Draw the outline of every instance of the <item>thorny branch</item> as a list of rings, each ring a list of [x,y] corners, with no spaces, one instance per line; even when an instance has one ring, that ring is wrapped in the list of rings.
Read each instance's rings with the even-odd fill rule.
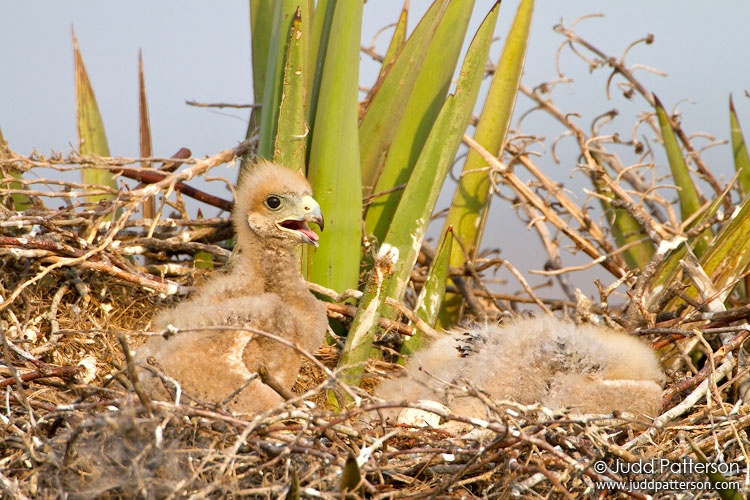
[[[653,42],[653,34],[648,36],[630,45],[619,59],[608,55],[574,32],[572,28],[566,28],[562,24],[555,26],[555,31],[567,38],[566,44],[593,67],[608,66],[612,68],[613,72],[608,81],[612,81],[614,74],[621,74],[628,82],[649,104],[653,108],[657,104],[653,94],[644,87],[635,77],[632,68],[627,66],[624,61],[626,54],[634,44],[641,42],[649,44]],[[688,157],[692,159],[701,175],[709,184],[717,196],[723,190],[721,185],[712,174],[710,169],[693,146],[689,138],[675,118],[670,116],[671,125],[680,141],[688,152]],[[596,57],[593,61],[585,57],[577,50],[576,45],[580,45]],[[725,206],[727,210],[731,210],[731,203],[726,202]],[[629,98],[633,91],[624,93]],[[609,97],[609,84],[606,90]]]

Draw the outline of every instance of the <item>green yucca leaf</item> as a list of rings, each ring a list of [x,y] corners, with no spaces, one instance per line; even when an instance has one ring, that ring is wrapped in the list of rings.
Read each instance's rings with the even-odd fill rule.
[[[639,269],[643,271],[653,257],[655,252],[654,245],[641,225],[625,209],[613,207],[610,201],[600,198],[599,200],[618,248],[629,247],[623,251],[622,255],[626,263],[631,270]],[[592,180],[597,193],[611,200],[617,199],[601,178],[594,176]],[[599,155],[592,152],[593,159],[601,165]],[[603,175],[607,175],[602,167]]]
[[[398,20],[395,27],[394,32],[389,45],[384,55],[383,60],[379,74],[378,80],[382,78],[401,50],[404,45],[406,39],[408,16],[409,9],[408,2],[410,0],[406,0],[402,9]]]
[[[138,75],[139,115],[139,134],[140,156],[146,158],[153,156],[152,147],[152,140],[148,105],[146,91],[142,53],[139,49],[138,64]],[[143,203],[143,216],[148,219],[154,219],[156,215],[155,200],[151,196]],[[151,166],[148,162],[141,162],[141,168],[148,168]]]
[[[501,153],[514,108],[527,48],[534,5],[534,0],[521,0],[494,76],[473,138],[487,150],[496,155]],[[455,193],[444,227],[453,226],[456,240],[452,249],[451,266],[460,267],[467,262],[474,262],[479,249],[492,197],[490,175],[486,169],[487,163],[475,150],[470,150],[464,165],[461,179]],[[452,325],[458,320],[463,300],[458,294],[449,297],[443,305],[440,322],[442,326]],[[469,253],[464,255],[464,248]]]
[[[350,453],[346,460],[342,474],[340,490],[343,498],[364,498],[364,484],[360,468],[356,458],[353,454]]]
[[[433,326],[437,320],[444,296],[446,284],[450,273],[450,258],[453,241],[453,231],[450,226],[445,232],[438,246],[436,254],[428,272],[425,282],[417,300],[415,314],[426,323]],[[401,353],[408,356],[422,349],[429,340],[423,332],[417,330],[412,336],[405,339],[401,348]]]
[[[305,40],[310,34],[302,32],[303,22],[299,9],[292,22],[282,86],[282,96],[280,104],[278,128],[274,153],[274,162],[304,173],[305,169],[307,134],[307,125],[305,120],[306,76],[307,67],[305,63],[307,46]]]
[[[386,296],[399,255],[397,250],[387,245],[382,245],[370,270],[363,294],[359,302],[357,313],[353,319],[347,334],[345,344],[338,362],[340,370],[340,380],[346,384],[358,386],[361,382],[367,362],[371,354],[373,342],[379,326],[379,319],[383,316]],[[348,395],[340,394],[335,391],[329,391],[328,396],[329,402],[337,409],[345,408],[351,401]]]
[[[193,261],[194,269],[200,269],[209,270],[214,269],[214,265],[213,256],[210,252],[202,251],[196,251],[194,255]]]
[[[750,158],[748,154],[747,146],[742,131],[733,102],[731,95],[730,98],[730,130],[733,154],[734,162],[736,171],[739,172],[739,185],[744,198],[750,192]]]
[[[297,469],[292,469],[291,477],[289,483],[289,490],[284,498],[286,500],[300,500],[299,476],[297,474]]]
[[[312,23],[312,29],[310,45],[309,63],[311,66],[308,76],[307,88],[309,89],[309,101],[307,111],[307,118],[310,128],[314,129],[315,118],[320,92],[320,88],[324,65],[327,53],[327,49],[331,34],[331,28],[336,5],[336,0],[319,0],[315,8]]]
[[[600,199],[600,203],[611,229],[616,244],[618,248],[629,246],[621,254],[629,269],[634,270],[638,269],[643,270],[650,261],[654,254],[655,249],[653,244],[642,227],[625,209],[613,207],[610,202]]]
[[[193,260],[193,264],[195,269],[214,269],[214,262],[213,255],[209,252],[203,250],[194,252]],[[199,208],[196,218],[201,221],[204,217],[202,212]]]
[[[16,193],[12,195],[12,202],[13,204],[12,209],[19,212],[31,208],[32,204],[29,197],[20,193]],[[7,142],[4,137],[0,128],[0,160],[7,155],[9,150]],[[21,182],[13,181],[10,184],[10,188],[14,190],[27,190]],[[10,170],[9,174],[16,179],[22,179],[22,174],[19,172]]]
[[[644,302],[648,311],[652,309],[675,281],[681,269],[680,260],[684,258],[686,251],[686,243],[684,239],[677,238],[671,242],[662,242],[658,251],[669,253],[656,270],[647,287]],[[693,225],[700,225],[711,219],[722,206],[725,199],[730,193],[731,185],[727,187],[697,218]],[[709,254],[725,243],[727,237],[725,233],[730,223],[726,223],[717,236],[711,243]],[[674,298],[663,309],[667,311],[673,311],[684,301],[679,298]],[[713,278],[705,267],[706,260],[702,258],[700,263],[709,276]],[[697,291],[693,288],[687,292],[694,296]]]
[[[447,99],[432,129],[404,191],[403,202],[399,204],[384,242],[399,250],[399,259],[388,296],[399,300],[403,297],[411,271],[415,263],[429,222],[442,186],[459,146],[475,104],[485,67],[499,10],[500,4],[496,3],[483,22],[469,48],[460,72],[455,94]]]
[[[739,209],[719,232],[709,248],[700,260],[701,265],[710,278],[716,290],[721,290],[724,299],[731,291],[750,264],[750,198],[746,198]],[[693,296],[695,291],[688,289],[686,293]]]
[[[359,385],[380,317],[384,314],[392,316],[385,308],[386,297],[402,299],[409,276],[417,258],[425,232],[444,180],[447,175],[472,112],[479,90],[499,10],[499,2],[493,8],[482,23],[469,48],[462,66],[455,93],[447,97],[415,166],[414,171],[404,192],[403,202],[398,207],[391,225],[366,282],[365,291],[361,300],[339,362],[342,375],[348,384]]]
[[[258,155],[268,159],[273,159],[278,125],[280,106],[283,96],[284,72],[287,59],[288,46],[294,18],[303,0],[279,0],[273,3],[273,14],[265,22],[271,24],[266,71],[263,91],[262,110],[260,117],[260,134],[258,146]],[[307,11],[306,3],[301,11]]]
[[[12,209],[16,211],[21,212],[32,207],[33,205],[29,196],[21,193],[12,194],[13,205]],[[9,184],[12,190],[28,190],[21,182],[14,181]],[[22,178],[22,174],[18,172],[10,172],[10,175],[15,178],[21,180]],[[0,157],[2,157],[1,152]]]
[[[72,36],[74,52],[77,114],[77,126],[79,141],[79,150],[81,155],[89,155],[110,156],[110,154],[103,122],[90,81],[87,74],[79,49],[77,39],[73,31]],[[116,189],[117,185],[113,175],[109,170],[94,168],[83,168],[82,173],[82,180],[84,184],[95,186],[108,186]],[[88,202],[97,202],[103,199],[111,199],[115,195],[95,195],[85,197]]]
[[[269,21],[273,18],[275,0],[250,0],[251,49],[254,103],[260,105],[263,101],[268,65],[273,23]],[[256,132],[260,125],[262,108],[253,108],[246,136],[249,137]]]
[[[359,130],[361,149],[361,160],[363,192],[366,196],[371,194],[381,174],[389,150],[399,129],[398,125],[404,116],[409,117],[404,111],[415,89],[415,83],[431,43],[434,38],[445,10],[445,0],[435,2],[425,14],[412,35],[393,63],[386,70],[373,87],[365,102],[366,106]],[[394,197],[392,202],[397,203],[398,199]]]
[[[651,311],[657,306],[667,290],[669,286],[675,284],[678,276],[681,270],[680,262],[685,256],[687,249],[684,242],[677,241],[672,246],[663,244],[656,250],[667,254],[648,284],[647,284],[643,302],[646,310]],[[676,307],[677,301],[672,301],[673,305],[663,308],[667,311],[671,311]]]
[[[285,497],[285,500],[300,500],[301,496],[300,491],[300,485],[298,475],[296,472],[296,469],[292,468],[291,473],[290,484],[289,489]]]
[[[415,312],[417,316],[431,326],[434,325],[437,319],[444,293],[446,284],[450,273],[450,259],[453,243],[453,227],[448,227],[439,244],[433,261],[430,267],[423,287],[418,297]]]
[[[312,250],[312,263],[309,274],[310,280],[338,291],[358,287],[361,233],[362,195],[359,158],[358,121],[359,50],[363,5],[363,0],[336,2],[331,25],[331,36],[327,44],[318,100],[318,107],[313,128],[309,156],[308,176],[326,219],[325,237],[321,238],[319,247]]]
[[[686,163],[681,151],[669,118],[660,100],[654,95],[656,111],[664,145],[674,182],[678,189],[678,195],[682,220],[686,221],[702,207],[697,189],[691,177]],[[712,237],[711,231],[707,229],[695,242],[694,249],[696,256],[700,257],[705,252]]]
[[[473,0],[449,2],[423,62],[412,92],[402,113],[402,118],[398,124],[388,125],[396,127],[395,136],[386,154],[385,163],[372,191],[377,194],[388,191],[407,182],[433,125],[441,109],[455,70],[474,4]],[[367,235],[373,234],[378,241],[383,241],[402,195],[401,191],[392,191],[372,200],[367,209],[365,223]],[[362,137],[363,144],[371,139]]]

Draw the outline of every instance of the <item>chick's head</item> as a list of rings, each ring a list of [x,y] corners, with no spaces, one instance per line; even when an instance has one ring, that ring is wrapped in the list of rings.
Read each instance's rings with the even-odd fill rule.
[[[318,247],[319,236],[308,227],[309,222],[316,224],[322,230],[324,226],[324,221],[319,204],[312,196],[312,190],[307,180],[300,174],[290,169],[267,162],[260,162],[250,167],[239,183],[233,216],[239,244],[245,244],[249,238],[262,240],[268,244],[292,244],[305,243]]]

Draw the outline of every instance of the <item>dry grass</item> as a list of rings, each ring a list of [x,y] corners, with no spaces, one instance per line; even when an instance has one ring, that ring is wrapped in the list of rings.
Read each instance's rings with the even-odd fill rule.
[[[135,395],[125,367],[121,338],[136,346],[149,331],[152,313],[187,292],[196,278],[191,262],[196,251],[209,252],[219,264],[229,253],[217,244],[229,235],[228,219],[137,221],[133,209],[148,195],[170,192],[175,184],[231,159],[236,149],[190,165],[179,173],[167,175],[152,192],[141,187],[122,194],[114,203],[89,207],[76,198],[79,187],[69,184],[68,204],[60,210],[46,209],[42,200],[62,191],[57,187],[34,188],[34,207],[20,214],[4,208],[0,215],[0,328],[3,343],[0,370],[2,388],[0,458],[0,488],[9,498],[285,498],[295,498],[295,487],[305,497],[342,498],[342,473],[350,456],[358,461],[363,483],[348,495],[378,498],[544,498],[648,498],[645,491],[597,490],[597,481],[672,479],[706,481],[705,473],[619,474],[612,471],[616,464],[658,458],[679,462],[701,450],[711,462],[737,463],[742,472],[726,476],[747,490],[749,408],[733,404],[732,384],[716,374],[731,372],[729,350],[710,341],[719,326],[733,335],[736,349],[749,334],[743,327],[749,312],[741,308],[728,312],[720,319],[645,331],[664,352],[663,359],[672,378],[665,393],[665,409],[673,412],[655,427],[647,418],[629,415],[580,417],[512,403],[487,401],[488,419],[479,421],[444,415],[439,428],[418,428],[379,421],[377,412],[389,407],[361,393],[357,407],[343,414],[327,410],[325,391],[338,385],[335,377],[308,361],[294,390],[301,396],[258,416],[234,416],[219,408],[189,401],[179,405],[154,401],[145,407]],[[23,169],[83,164],[79,159],[60,161],[15,156],[3,162]],[[497,303],[479,281],[471,291],[472,305],[495,315]],[[673,346],[677,337],[693,338],[704,356],[699,362]],[[716,492],[697,490],[660,493],[661,498],[713,498]],[[317,359],[332,370],[339,352],[331,345],[317,352]],[[393,367],[383,361],[370,364],[368,385]],[[345,320],[351,311],[343,304],[332,304],[330,316]],[[0,181],[0,197],[8,206],[10,178]],[[610,469],[598,471],[595,463],[605,462]],[[387,325],[408,333],[409,325]],[[175,237],[175,227],[183,228],[185,236]],[[176,211],[186,214],[178,199]],[[551,308],[570,307],[562,301]],[[530,300],[517,296],[516,305]]]

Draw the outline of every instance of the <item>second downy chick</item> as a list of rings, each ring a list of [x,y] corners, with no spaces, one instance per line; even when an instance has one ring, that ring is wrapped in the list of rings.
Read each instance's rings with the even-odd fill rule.
[[[464,416],[486,418],[486,405],[464,389],[468,385],[481,391],[493,400],[512,400],[522,404],[540,403],[552,409],[567,407],[577,413],[609,413],[619,411],[656,416],[660,410],[662,386],[665,379],[655,352],[638,339],[613,329],[587,324],[578,325],[549,316],[515,320],[506,325],[485,325],[443,337],[415,355],[408,363],[406,376],[384,381],[376,391],[378,397],[391,401],[435,400],[446,405],[455,413]]]

